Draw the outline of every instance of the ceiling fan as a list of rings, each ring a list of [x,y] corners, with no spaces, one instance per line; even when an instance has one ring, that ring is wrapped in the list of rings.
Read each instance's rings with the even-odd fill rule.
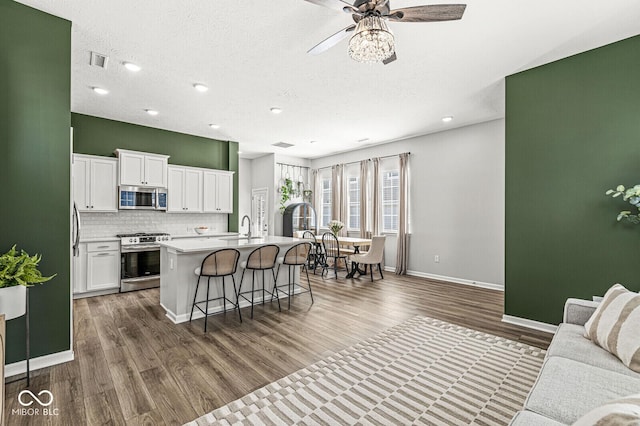
[[[425,5],[391,10],[388,0],[355,0],[354,4],[341,0],[304,0],[314,4],[351,14],[355,24],[350,25],[327,38],[309,50],[307,53],[316,55],[324,52],[349,36],[352,36],[349,45],[349,53],[352,58],[360,62],[372,63],[381,62],[385,65],[397,60],[394,38],[385,21],[400,22],[434,22],[456,20],[461,19],[466,7],[466,4],[453,4]]]

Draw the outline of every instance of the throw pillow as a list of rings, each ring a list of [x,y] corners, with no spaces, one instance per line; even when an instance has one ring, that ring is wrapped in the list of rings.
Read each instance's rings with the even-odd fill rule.
[[[607,403],[592,410],[576,421],[572,426],[614,425],[626,425],[631,426],[640,424],[640,394],[636,394],[613,401]]]
[[[640,323],[640,294],[628,290],[620,284],[615,284],[606,293],[602,301],[585,325],[585,336],[604,349],[615,355],[628,367],[634,371],[640,372]]]

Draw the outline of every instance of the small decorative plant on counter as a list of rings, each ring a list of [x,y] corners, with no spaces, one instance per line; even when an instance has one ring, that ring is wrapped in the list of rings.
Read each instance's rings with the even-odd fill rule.
[[[31,256],[22,249],[19,254],[15,245],[8,251],[0,256],[0,288],[19,286],[29,287],[34,285],[43,283],[52,279],[56,274],[48,277],[44,277],[37,267],[41,259],[41,255],[36,254]]]
[[[610,188],[606,193],[606,195],[610,195],[615,198],[621,195],[623,196],[623,200],[629,202],[633,206],[637,208],[638,212],[634,215],[632,211],[622,211],[618,214],[617,219],[619,221],[625,219],[635,224],[640,224],[640,184],[639,184],[627,189],[622,185],[618,185],[615,190]]]
[[[344,225],[341,221],[335,220],[331,220],[328,225],[329,228],[332,233],[337,236],[337,235],[344,226]]]

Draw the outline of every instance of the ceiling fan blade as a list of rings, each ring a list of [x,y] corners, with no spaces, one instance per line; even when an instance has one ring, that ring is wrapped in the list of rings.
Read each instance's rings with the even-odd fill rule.
[[[356,24],[361,20],[362,20],[364,16],[362,15],[356,14],[352,14],[352,17],[354,21]]]
[[[441,5],[427,5],[404,8],[397,9],[390,11],[387,16],[389,20],[399,22],[432,22],[456,20],[462,19],[466,6],[465,4],[443,4]]]
[[[349,36],[355,30],[356,26],[354,23],[327,38],[309,50],[307,53],[314,55],[320,54],[339,43],[341,41]]]
[[[386,65],[396,60],[397,58],[395,51],[390,57],[382,61],[383,64]]]
[[[304,0],[314,4],[332,9],[339,11],[343,11],[349,13],[359,12],[352,4],[346,1],[340,0]]]

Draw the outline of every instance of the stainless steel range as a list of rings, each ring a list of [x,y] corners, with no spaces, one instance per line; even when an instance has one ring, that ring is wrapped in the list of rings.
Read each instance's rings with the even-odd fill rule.
[[[160,249],[159,242],[171,240],[171,235],[164,233],[136,233],[134,234],[123,234],[117,235],[121,241],[121,269],[120,292],[124,292],[151,288],[160,286]]]

